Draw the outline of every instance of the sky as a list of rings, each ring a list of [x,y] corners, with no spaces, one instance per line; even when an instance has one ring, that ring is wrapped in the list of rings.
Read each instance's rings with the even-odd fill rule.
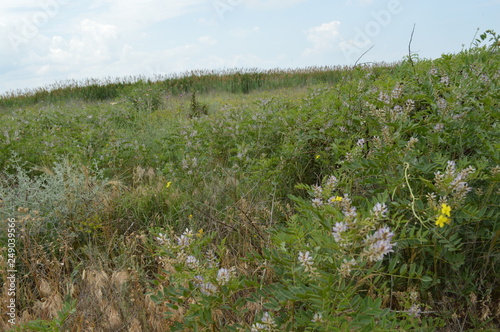
[[[408,55],[408,46],[413,27],[415,27],[410,50],[421,58],[434,59],[445,53],[455,53],[469,47],[479,28],[479,34],[489,29],[500,33],[500,0],[216,0],[17,0],[0,2],[0,95],[10,92],[53,86],[55,82],[83,81],[90,79],[101,80],[140,76],[153,78],[160,76],[182,74],[192,71],[239,69],[254,68],[258,70],[352,65],[357,62],[392,62],[401,60]]]

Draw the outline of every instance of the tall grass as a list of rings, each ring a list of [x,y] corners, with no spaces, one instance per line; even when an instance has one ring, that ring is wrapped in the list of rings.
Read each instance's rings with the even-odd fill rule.
[[[498,125],[500,62],[496,35],[490,31],[471,49],[434,60],[406,59],[396,64],[317,70],[222,73],[197,72],[179,78],[115,82],[119,96],[109,100],[84,100],[82,86],[52,102],[33,104],[28,95],[12,95],[12,101],[26,106],[5,106],[0,120],[6,125],[0,140],[0,212],[2,220],[15,217],[20,235],[17,250],[19,330],[165,331],[170,330],[320,331],[343,330],[418,331],[497,330],[500,323],[499,265],[500,249],[500,161]],[[0,280],[6,281],[6,259],[1,255]],[[16,330],[1,315],[0,328]],[[491,36],[491,45],[479,45]],[[8,300],[6,291],[1,293],[2,301]]]

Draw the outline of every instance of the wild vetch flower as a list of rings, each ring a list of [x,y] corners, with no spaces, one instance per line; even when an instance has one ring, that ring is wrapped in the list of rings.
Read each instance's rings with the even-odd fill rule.
[[[159,236],[155,238],[161,246],[162,245],[168,244],[170,243],[170,239],[168,238],[166,234],[159,233],[158,235]]]
[[[445,86],[449,85],[450,80],[448,76],[446,75],[445,75],[441,77],[440,82],[445,85],[447,85]]]
[[[317,185],[313,185],[312,187],[313,191],[313,196],[316,198],[321,198],[323,195],[323,189],[322,187]]]
[[[399,115],[403,114],[403,107],[399,105],[395,105],[393,109],[393,110],[395,114]]]
[[[309,251],[305,251],[307,252],[299,252],[298,259],[298,260],[303,267],[304,267],[307,272],[313,272],[314,270],[314,262],[312,256],[311,256]]]
[[[206,258],[208,262],[208,267],[211,268],[218,267],[219,265],[219,263],[217,257],[212,249],[209,249],[206,253]]]
[[[381,261],[386,254],[393,251],[392,249],[394,245],[391,241],[394,235],[391,231],[389,227],[382,227],[373,234],[365,239],[365,243],[367,246],[364,251],[363,255],[367,257],[367,260],[371,262],[376,261]]]
[[[437,106],[440,111],[442,111],[446,109],[447,105],[447,101],[443,98],[439,98],[437,102]]]
[[[381,92],[379,94],[378,100],[386,104],[389,104],[390,103],[390,99],[389,95],[385,94],[387,93]]]
[[[411,137],[407,143],[406,148],[407,150],[411,150],[414,146],[415,144],[419,142],[418,138],[414,137]]]
[[[435,68],[431,68],[431,70],[429,72],[430,75],[435,76],[438,74],[438,70]]]
[[[197,258],[191,255],[186,257],[186,265],[191,269],[195,269],[199,266],[199,262]]]
[[[372,215],[376,218],[385,218],[387,215],[388,211],[387,207],[385,203],[376,203],[372,209]]]
[[[334,176],[332,175],[328,177],[325,184],[325,188],[327,191],[331,191],[335,189],[337,185],[338,181],[338,179]]]
[[[215,285],[209,282],[205,282],[200,285],[200,290],[203,294],[208,295],[213,295],[217,293],[218,289]]]
[[[271,315],[267,312],[265,312],[262,317],[260,321],[260,322],[252,324],[251,328],[251,332],[255,332],[272,331],[275,329],[276,325],[274,320]]]
[[[419,317],[422,311],[421,310],[419,305],[415,304],[413,304],[409,309],[407,312],[410,316],[413,316],[417,318]]]
[[[183,234],[179,237],[176,237],[178,245],[178,246],[183,247],[187,247],[189,246],[191,242],[191,238]]]
[[[339,243],[341,245],[347,245],[344,243],[344,240],[341,233],[345,232],[348,230],[348,226],[346,223],[342,222],[337,222],[333,228],[332,226],[332,234],[334,238],[335,242]]]
[[[216,278],[219,285],[224,285],[228,283],[234,275],[234,268],[228,269],[224,268],[222,268],[218,270],[217,274],[217,278]]]
[[[438,123],[434,126],[433,131],[435,132],[439,132],[443,131],[444,127],[445,126],[441,123]]]
[[[344,259],[339,269],[339,271],[341,275],[342,276],[346,278],[346,277],[350,276],[352,269],[352,267],[356,265],[356,261],[353,259],[350,260]]]
[[[408,99],[405,104],[405,108],[407,111],[411,111],[414,110],[415,106],[415,102],[411,99]]]
[[[391,241],[394,236],[394,234],[390,229],[390,228],[386,226],[380,228],[372,235],[373,239],[378,240],[386,240]]]
[[[318,198],[314,198],[313,200],[312,198],[312,205],[315,207],[319,207],[323,206],[323,202],[322,199]]]
[[[315,313],[311,321],[314,323],[321,323],[323,322],[323,318],[322,313]]]
[[[349,195],[345,194],[341,202],[343,210],[342,212],[347,220],[347,221],[351,221],[355,219],[357,215],[356,208],[351,205],[351,199],[347,196]]]
[[[391,98],[393,99],[397,99],[398,98],[402,95],[403,89],[403,85],[401,84],[397,84],[395,88],[393,90],[391,94]]]
[[[198,275],[194,277],[194,283],[200,290],[202,294],[207,295],[213,295],[217,293],[218,289],[215,285],[209,282],[204,282],[204,280],[203,276]]]
[[[359,138],[356,144],[358,147],[362,147],[365,143],[366,142],[365,139],[361,138],[360,140]]]

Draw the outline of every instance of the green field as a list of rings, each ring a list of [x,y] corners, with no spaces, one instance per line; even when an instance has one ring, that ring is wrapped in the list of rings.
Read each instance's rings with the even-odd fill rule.
[[[0,280],[7,285],[10,258],[16,260],[15,326],[4,313],[0,319],[1,331],[494,331],[500,328],[500,49],[498,35],[488,30],[464,51],[427,61],[413,54],[397,63],[266,71],[195,72],[177,76],[60,83],[50,87],[9,93],[0,97],[0,194],[1,242],[6,244],[12,231],[16,234],[14,252],[2,245]],[[0,295],[4,307],[12,299],[5,287]]]

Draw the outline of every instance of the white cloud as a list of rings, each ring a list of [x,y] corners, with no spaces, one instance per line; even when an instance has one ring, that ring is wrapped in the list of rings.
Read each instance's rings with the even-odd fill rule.
[[[258,33],[260,31],[260,27],[256,26],[253,26],[255,27],[244,29],[237,29],[231,30],[229,31],[230,35],[234,37],[241,38],[246,37],[254,33]]]
[[[99,20],[111,23],[118,26],[123,30],[132,30],[158,22],[181,16],[197,9],[207,0],[185,0],[181,1],[175,0],[144,0],[140,1],[132,0],[97,0],[102,7],[103,3],[107,9],[105,13],[101,15]]]
[[[216,44],[218,42],[214,38],[208,35],[207,36],[203,36],[199,38],[198,39],[199,42],[206,45],[210,45],[211,46]]]
[[[334,21],[311,28],[307,32],[307,38],[314,46],[305,50],[304,55],[311,55],[318,54],[330,51],[335,45],[338,41],[340,37],[340,29],[341,21]]]

